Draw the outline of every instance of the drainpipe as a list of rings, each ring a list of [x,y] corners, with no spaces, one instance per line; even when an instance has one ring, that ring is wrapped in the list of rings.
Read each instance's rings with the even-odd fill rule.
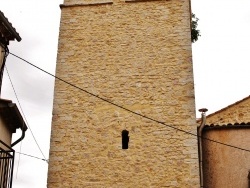
[[[198,144],[199,152],[198,150],[199,154],[199,161],[200,177],[200,187],[202,188],[204,186],[203,183],[203,161],[202,144],[202,133],[204,126],[205,128],[206,118],[206,114],[205,114],[208,110],[205,108],[203,108],[198,111],[201,112],[201,121],[202,119],[200,126],[198,128]]]
[[[21,123],[22,121],[22,126],[20,126],[21,131],[22,129],[22,134],[20,138],[13,143],[11,145],[12,148],[14,146],[24,139],[25,135],[25,131],[27,130],[27,127],[16,105],[17,104],[11,103],[9,103],[8,106],[14,111],[17,116],[17,118],[18,118]]]
[[[21,141],[22,141],[25,136],[25,132],[23,128],[22,130],[22,134],[20,138],[13,143],[12,142],[11,147],[15,146],[17,144]]]

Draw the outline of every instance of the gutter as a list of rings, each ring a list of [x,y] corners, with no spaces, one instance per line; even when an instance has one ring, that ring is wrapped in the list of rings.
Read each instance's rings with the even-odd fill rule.
[[[25,135],[25,132],[22,128],[22,134],[20,138],[13,143],[12,142],[11,147],[15,146],[17,144],[24,139]]]
[[[24,139],[25,135],[25,131],[27,130],[27,127],[16,105],[17,104],[11,103],[8,104],[9,108],[11,108],[13,110],[16,115],[16,118],[17,116],[19,122],[22,122],[19,124],[23,124],[20,126],[21,131],[22,129],[22,134],[20,138],[13,143],[11,145],[12,148],[14,146]]]
[[[199,161],[200,177],[200,187],[203,188],[204,184],[203,179],[204,181],[203,172],[203,160],[202,143],[202,133],[205,126],[206,120],[206,114],[205,114],[208,110],[205,108],[203,108],[198,111],[201,112],[201,121],[202,119],[200,126],[198,128],[198,145]]]

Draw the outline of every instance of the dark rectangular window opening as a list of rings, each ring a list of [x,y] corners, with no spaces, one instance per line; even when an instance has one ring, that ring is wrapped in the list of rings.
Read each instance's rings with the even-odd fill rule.
[[[122,149],[128,149],[129,138],[128,134],[129,136],[129,131],[125,130],[123,130],[122,133]]]

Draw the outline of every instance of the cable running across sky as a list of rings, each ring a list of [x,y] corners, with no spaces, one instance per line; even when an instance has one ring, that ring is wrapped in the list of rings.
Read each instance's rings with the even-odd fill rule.
[[[129,109],[125,107],[115,103],[109,100],[94,94],[73,84],[58,77],[44,70],[37,66],[22,58],[10,52],[8,53],[11,54],[11,55],[25,62],[34,67],[51,76],[69,85],[86,93],[90,95],[108,103],[119,108],[136,115],[149,120],[165,126],[176,130],[196,137],[197,138],[199,137],[205,140],[206,140],[219,144],[233,148],[244,151],[249,152],[250,152],[250,150],[236,146],[224,143],[214,140],[205,137],[201,137],[196,134],[189,132],[173,126],[174,125],[169,125],[164,122],[159,121],[147,116],[136,112]]]
[[[35,137],[31,128],[29,125],[23,110],[20,102],[15,89],[14,86],[14,85],[10,77],[10,75],[6,65],[5,64],[5,68],[11,84],[13,90],[16,98],[20,107],[22,113],[24,117],[26,124],[28,127],[35,142],[39,150],[44,158],[44,161],[47,161],[45,156],[42,150],[41,149],[41,148],[38,143],[36,138]],[[21,150],[20,151],[21,153]]]

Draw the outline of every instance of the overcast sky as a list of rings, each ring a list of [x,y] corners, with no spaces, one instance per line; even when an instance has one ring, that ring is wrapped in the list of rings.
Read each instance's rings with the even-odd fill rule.
[[[59,5],[63,0],[45,0],[41,1],[27,0],[0,0],[0,9],[16,29],[22,38],[22,42],[11,42],[9,46],[9,51],[23,58],[53,74],[55,73],[57,45],[59,31],[60,11]],[[7,68],[14,86],[29,126],[47,159],[49,155],[49,149],[52,107],[54,79],[24,62],[10,55],[7,57]],[[47,172],[48,164],[42,160],[37,159],[21,155],[19,160],[19,154],[16,152],[16,156],[13,181],[13,188],[46,188]],[[31,135],[29,129],[22,143],[21,152],[42,158],[44,158]],[[1,98],[10,99],[17,103],[8,76],[5,71],[3,88]],[[19,131],[15,135],[14,140],[21,136]],[[20,151],[20,143],[14,149]]]
[[[227,106],[250,95],[250,77],[248,76],[250,68],[250,0],[192,0],[192,10],[199,19],[199,28],[201,31],[201,38],[193,46],[193,56],[196,102],[196,111],[200,108],[205,107],[209,109],[208,114]],[[27,0],[0,0],[0,9],[14,26],[22,38],[21,42],[12,42],[9,46],[9,51],[23,58],[53,74],[55,71],[60,15],[60,10],[59,5],[63,0],[45,0],[41,1]],[[52,108],[54,79],[50,76],[38,70],[10,55],[7,57],[7,68],[19,99],[24,115],[40,146],[46,158],[48,159]],[[16,154],[13,188],[46,188],[47,171],[48,165],[42,160]],[[29,129],[25,138],[22,143],[21,152],[42,158],[43,156],[36,145],[31,135]],[[17,103],[8,76],[5,70],[2,98],[9,99]],[[20,151],[20,143],[15,148],[16,151]],[[17,132],[14,139],[21,135]],[[199,112],[196,117],[200,117]]]

